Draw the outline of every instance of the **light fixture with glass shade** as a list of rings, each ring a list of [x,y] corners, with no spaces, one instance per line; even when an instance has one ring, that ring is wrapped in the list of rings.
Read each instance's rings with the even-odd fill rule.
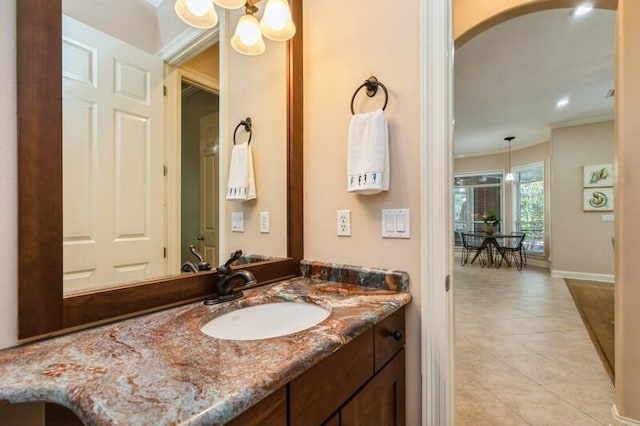
[[[238,20],[234,34],[231,39],[231,46],[241,54],[250,55],[258,55],[264,52],[266,47],[262,36],[274,41],[286,41],[292,38],[296,32],[296,27],[292,19],[291,11],[288,0],[267,0],[263,16],[259,23],[256,14],[259,10],[255,5],[261,0],[176,0],[175,5],[176,14],[186,23],[197,28],[206,29],[214,27],[219,22],[213,3],[226,9],[237,9],[245,6],[245,14]]]
[[[296,29],[292,19],[290,6],[287,0],[268,0],[265,9],[264,14],[260,22],[260,27],[264,36],[273,41],[286,41],[290,39],[295,35]]]
[[[505,137],[505,140],[508,141],[509,146],[508,147],[508,166],[507,173],[505,177],[505,181],[513,181],[514,177],[511,171],[511,141],[516,138],[512,136],[508,136],[510,137]]]
[[[231,46],[237,51],[242,54],[249,55],[258,55],[264,52],[266,47],[263,39],[258,20],[254,15],[258,10],[256,6],[252,5],[251,6],[248,1],[245,10],[245,14],[239,20],[236,27],[235,32],[231,39]]]
[[[189,25],[201,29],[206,29],[213,28],[218,22],[218,17],[214,7],[210,0],[176,0],[174,7],[176,13],[180,19]]]

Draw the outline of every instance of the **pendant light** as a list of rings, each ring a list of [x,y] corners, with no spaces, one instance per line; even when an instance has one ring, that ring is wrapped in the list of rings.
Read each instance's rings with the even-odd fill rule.
[[[209,0],[176,0],[174,7],[175,11],[179,18],[187,24],[200,29],[206,29],[213,28],[218,22],[218,17],[212,2]]]
[[[505,140],[508,141],[509,146],[508,147],[508,168],[507,173],[505,179],[505,181],[513,181],[514,177],[511,171],[511,141],[516,138],[512,136],[508,136],[510,137],[505,137]]]

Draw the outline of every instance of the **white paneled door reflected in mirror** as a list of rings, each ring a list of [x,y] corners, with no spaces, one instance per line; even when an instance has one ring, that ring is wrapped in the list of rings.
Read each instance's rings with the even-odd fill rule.
[[[64,0],[62,5],[63,111],[63,286],[65,296],[179,273],[182,263],[197,260],[188,248],[193,244],[214,268],[227,255],[220,250],[244,249],[245,253],[286,257],[286,231],[281,234],[283,241],[274,252],[257,252],[252,247],[252,238],[259,239],[261,234],[249,225],[242,247],[227,247],[229,236],[221,226],[230,209],[218,195],[226,180],[226,166],[231,143],[225,136],[235,117],[221,107],[220,69],[228,69],[228,85],[233,86],[233,64],[225,62],[233,52],[221,54],[219,41],[224,38],[216,28],[193,50],[193,30],[179,20],[173,9],[174,0],[103,3],[94,1]],[[273,216],[286,217],[286,204],[279,199],[271,203],[262,196],[259,209],[267,205]],[[227,107],[249,116],[251,111],[243,111],[246,93],[240,97],[227,99]],[[268,58],[255,63],[254,72],[270,71]],[[237,207],[251,217],[252,210],[258,210],[258,201]],[[256,158],[256,167],[266,172],[265,159]],[[282,109],[286,108],[286,89],[282,87]],[[281,181],[286,182],[286,169],[275,171],[269,173],[283,173]],[[188,53],[180,53],[180,43],[187,45]],[[272,142],[259,137],[262,144]],[[256,155],[266,152],[257,148]]]

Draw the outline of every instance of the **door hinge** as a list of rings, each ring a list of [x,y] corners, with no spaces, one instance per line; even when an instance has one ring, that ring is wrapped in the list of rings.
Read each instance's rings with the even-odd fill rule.
[[[167,256],[167,248],[165,247],[163,247],[163,258],[166,258]]]
[[[447,275],[445,281],[445,288],[446,292],[449,292],[450,288],[450,277],[451,276]]]
[[[163,176],[167,176],[168,171],[168,167],[165,165],[163,165]]]
[[[167,89],[166,85],[163,85],[163,96],[167,96]]]

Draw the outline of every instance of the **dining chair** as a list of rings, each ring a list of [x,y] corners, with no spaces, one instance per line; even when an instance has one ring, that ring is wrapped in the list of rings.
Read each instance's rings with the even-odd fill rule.
[[[481,267],[484,267],[487,262],[487,259],[484,259],[482,251],[484,251],[482,246],[483,238],[479,236],[471,234],[460,233],[462,241],[463,247],[462,252],[461,265],[464,266],[468,263],[469,259],[472,254],[478,254],[477,258]]]
[[[520,271],[525,263],[523,244],[525,237],[524,232],[517,235],[506,235],[502,237],[503,242],[500,248],[501,256],[496,256],[496,267],[500,267],[503,259],[504,258],[510,259],[512,263],[516,266],[517,270]]]
[[[523,243],[521,246],[520,253],[520,257],[521,255],[523,265],[526,266],[527,264],[526,247],[524,244],[524,237],[523,239]],[[511,235],[520,236],[525,236],[525,232],[512,232]]]

